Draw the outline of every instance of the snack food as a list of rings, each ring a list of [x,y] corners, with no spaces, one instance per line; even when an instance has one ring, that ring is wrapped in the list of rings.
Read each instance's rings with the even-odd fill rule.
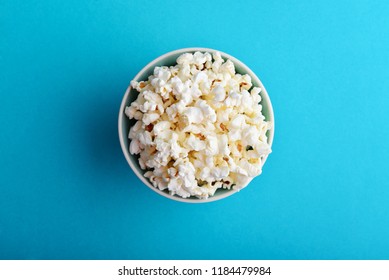
[[[178,57],[177,65],[157,67],[147,81],[131,81],[131,87],[139,92],[137,99],[125,108],[125,115],[137,121],[131,128],[128,136],[131,140],[129,149],[131,154],[139,155],[139,166],[146,171],[145,175],[155,187],[186,198],[192,196],[205,199],[213,195],[218,188],[228,188],[240,189],[246,186],[253,178],[261,173],[263,157],[271,153],[266,134],[271,125],[262,114],[261,98],[259,94],[262,89],[252,86],[250,75],[237,74],[233,63],[229,60],[225,61],[218,52],[210,53],[195,52],[194,54],[186,53]]]

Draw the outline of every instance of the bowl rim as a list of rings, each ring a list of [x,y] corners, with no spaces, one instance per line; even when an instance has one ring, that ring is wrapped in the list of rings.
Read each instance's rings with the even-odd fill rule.
[[[275,125],[273,107],[267,91],[258,76],[245,64],[236,58],[228,54],[221,51],[209,48],[199,47],[189,47],[175,50],[166,53],[156,58],[150,62],[139,71],[132,80],[136,81],[151,67],[160,61],[171,56],[188,52],[192,53],[197,51],[202,52],[208,52],[210,53],[219,52],[223,58],[231,60],[235,65],[238,65],[245,70],[250,77],[256,82],[261,89],[261,95],[263,100],[265,99],[268,106],[269,119],[266,121],[271,121],[272,125],[269,131],[268,144],[272,147],[274,137]],[[129,85],[126,90],[121,102],[118,119],[118,125],[119,139],[123,154],[131,168],[138,178],[147,186],[158,194],[175,201],[190,203],[205,203],[217,201],[230,196],[241,190],[231,190],[220,195],[210,197],[206,199],[193,199],[183,198],[176,195],[171,195],[160,190],[152,185],[137,169],[131,161],[128,147],[125,146],[124,139],[122,139],[128,135],[123,135],[122,128],[125,108],[128,97],[131,91],[131,85]],[[263,167],[267,159],[268,155],[263,158],[262,167]]]

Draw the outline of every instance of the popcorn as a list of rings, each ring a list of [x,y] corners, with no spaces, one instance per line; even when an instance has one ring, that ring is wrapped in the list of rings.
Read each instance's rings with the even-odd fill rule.
[[[154,76],[159,79],[165,82],[168,81],[172,74],[171,73],[168,67],[155,67],[154,72]]]
[[[204,118],[201,108],[195,107],[187,107],[183,113],[182,114],[183,118],[184,117],[183,121],[187,124],[198,124],[202,122]]]
[[[215,102],[219,102],[224,101],[224,100],[226,96],[226,92],[223,86],[219,85],[217,85],[217,86],[213,88],[212,92],[214,95],[214,100]]]
[[[206,140],[207,142],[205,149],[205,154],[208,156],[213,156],[217,155],[219,151],[218,140],[216,136],[217,135],[209,135]]]
[[[153,144],[151,133],[147,131],[143,131],[139,133],[137,139],[138,137],[139,142],[144,146],[149,146]]]
[[[176,61],[178,65],[188,65],[192,63],[193,63],[193,58],[194,58],[193,54],[189,53],[185,53],[183,54],[177,58],[177,61]]]
[[[192,133],[187,139],[184,144],[184,146],[190,150],[195,151],[201,151],[205,149],[206,147],[206,143],[193,135]]]
[[[207,104],[205,100],[198,100],[195,105],[196,105],[197,108],[201,109],[201,113],[203,116],[203,118],[207,119],[213,123],[216,121],[216,114],[214,110]]]
[[[229,60],[225,61],[218,52],[210,53],[195,52],[183,54],[177,58],[177,65],[156,67],[147,81],[131,81],[131,87],[139,92],[137,99],[124,109],[128,119],[135,119],[136,123],[131,128],[128,135],[130,141],[129,150],[131,154],[139,155],[139,166],[146,171],[144,176],[157,188],[185,198],[193,196],[203,199],[213,196],[218,189],[242,189],[256,176],[262,173],[262,158],[272,152],[267,142],[266,132],[271,128],[271,123],[267,122],[261,112],[261,88],[253,87],[250,75],[236,74],[234,64]]]
[[[158,113],[150,113],[148,114],[144,114],[142,118],[142,120],[145,125],[148,125],[156,121],[160,116]]]
[[[130,154],[139,154],[142,150],[140,146],[140,144],[139,140],[135,139],[133,139],[130,144],[130,147],[129,148]]]

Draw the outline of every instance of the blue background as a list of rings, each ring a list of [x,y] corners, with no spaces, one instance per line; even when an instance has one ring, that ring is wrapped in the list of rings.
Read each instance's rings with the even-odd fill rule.
[[[388,159],[389,127],[388,123],[389,87],[389,1],[215,1],[211,3],[172,1],[30,1],[0,0],[0,7],[0,258],[7,259],[389,259],[389,206]],[[233,55],[251,67],[267,88],[275,111],[276,127],[273,151],[265,165],[263,174],[238,194],[217,202],[198,205],[180,203],[161,197],[143,185],[130,169],[121,151],[117,134],[117,116],[121,100],[130,81],[141,68],[154,58],[171,50],[194,46],[214,48]]]

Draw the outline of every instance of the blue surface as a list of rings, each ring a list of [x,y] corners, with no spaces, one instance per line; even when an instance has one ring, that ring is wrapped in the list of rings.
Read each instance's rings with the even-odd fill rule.
[[[30,1],[1,0],[0,7],[0,258],[5,259],[389,259],[389,213],[388,152],[389,134],[388,116],[389,94],[389,1],[252,1],[245,4],[240,1],[214,1],[210,4],[176,1]],[[240,193],[221,201],[199,205],[184,204],[161,197],[141,184],[129,167],[121,151],[117,134],[117,114],[125,90],[131,79],[148,62],[167,51],[190,46],[210,47],[231,54],[250,66],[267,88],[275,110],[276,128],[273,150],[260,177]]]

